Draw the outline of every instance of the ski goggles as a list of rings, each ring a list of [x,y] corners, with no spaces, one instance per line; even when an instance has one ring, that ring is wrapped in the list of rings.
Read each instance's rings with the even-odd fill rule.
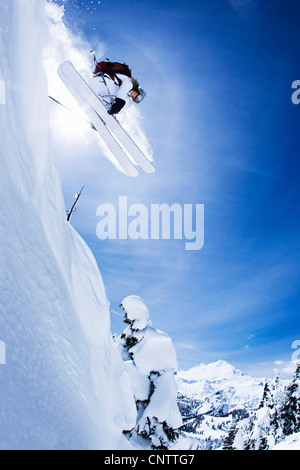
[[[143,89],[139,88],[138,91],[139,93],[135,99],[134,98],[135,103],[139,103],[146,97],[146,93]]]

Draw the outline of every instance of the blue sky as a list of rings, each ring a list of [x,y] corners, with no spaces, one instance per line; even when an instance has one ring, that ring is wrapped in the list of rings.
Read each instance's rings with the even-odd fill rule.
[[[246,372],[272,375],[275,367],[283,369],[291,359],[293,341],[300,338],[299,311],[299,150],[300,108],[291,103],[291,83],[300,78],[298,19],[300,15],[300,7],[290,1],[250,0],[149,1],[104,0],[100,2],[65,0],[65,21],[75,34],[82,34],[93,49],[103,42],[107,58],[129,63],[148,96],[140,106],[145,132],[154,152],[156,172],[133,180],[118,172],[100,153],[91,131],[84,144],[73,146],[55,139],[55,150],[62,174],[62,181],[67,208],[72,205],[74,193],[85,183],[85,190],[71,222],[95,253],[113,311],[118,311],[118,304],[126,296],[134,293],[143,297],[150,311],[153,325],[169,334],[175,344],[180,368],[188,368],[201,362],[207,363],[220,359],[226,360]],[[119,195],[127,195],[129,203],[205,204],[205,245],[201,251],[185,251],[183,241],[165,240],[98,240],[96,233],[96,208],[101,203],[117,204]],[[121,332],[124,327],[121,318],[112,314],[112,332]]]

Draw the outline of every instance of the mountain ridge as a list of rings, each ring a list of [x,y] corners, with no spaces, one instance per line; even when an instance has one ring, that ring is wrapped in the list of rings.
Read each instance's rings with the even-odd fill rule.
[[[241,408],[252,409],[258,406],[261,399],[266,378],[253,377],[241,371],[225,361],[220,360],[213,363],[207,364],[202,363],[187,370],[178,372],[176,378],[179,396],[183,396],[206,404],[210,403],[215,409],[220,405],[227,403],[229,412],[237,408]],[[205,409],[199,408],[198,413],[206,413],[207,405]]]

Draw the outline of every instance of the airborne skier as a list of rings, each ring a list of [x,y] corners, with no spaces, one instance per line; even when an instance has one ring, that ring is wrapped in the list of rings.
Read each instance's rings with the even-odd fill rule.
[[[93,128],[97,131],[107,146],[118,161],[124,172],[129,176],[135,177],[139,174],[137,166],[147,173],[155,172],[155,168],[151,161],[150,157],[146,156],[116,119],[110,114],[114,114],[115,110],[110,108],[114,101],[108,101],[109,107],[105,103],[102,94],[100,97],[94,90],[78,72],[70,61],[66,61],[58,67],[58,74],[79,105],[84,111]],[[141,101],[145,94],[139,87],[136,93],[130,97],[137,102]],[[128,99],[132,93],[133,82],[131,82],[131,89]],[[104,79],[103,83],[107,83],[103,73],[101,72]],[[109,93],[108,98],[112,97],[111,93],[108,88]],[[121,84],[117,85],[121,88]]]
[[[141,88],[137,80],[132,77],[131,69],[124,63],[105,61],[97,62],[96,57],[94,55],[95,67],[93,77],[98,80],[94,80],[93,86],[94,92],[101,96],[102,100],[106,104],[109,114],[112,115],[119,113],[129,101],[130,97],[135,103],[139,103],[146,97],[146,92]]]

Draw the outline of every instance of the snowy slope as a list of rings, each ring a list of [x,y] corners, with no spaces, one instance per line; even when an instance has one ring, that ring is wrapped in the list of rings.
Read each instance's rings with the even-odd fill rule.
[[[292,435],[287,437],[281,442],[275,445],[271,450],[300,450],[300,433],[296,433]]]
[[[6,365],[0,365],[0,449],[113,449],[127,447],[121,430],[131,428],[135,422],[135,403],[128,384],[128,377],[111,338],[109,308],[101,276],[93,256],[84,242],[66,221],[65,212],[60,182],[51,148],[51,135],[49,131],[47,85],[42,65],[42,46],[47,37],[47,26],[45,21],[44,0],[11,0],[0,3],[0,80],[6,91],[5,104],[0,104],[0,322],[0,339],[6,346]]]

